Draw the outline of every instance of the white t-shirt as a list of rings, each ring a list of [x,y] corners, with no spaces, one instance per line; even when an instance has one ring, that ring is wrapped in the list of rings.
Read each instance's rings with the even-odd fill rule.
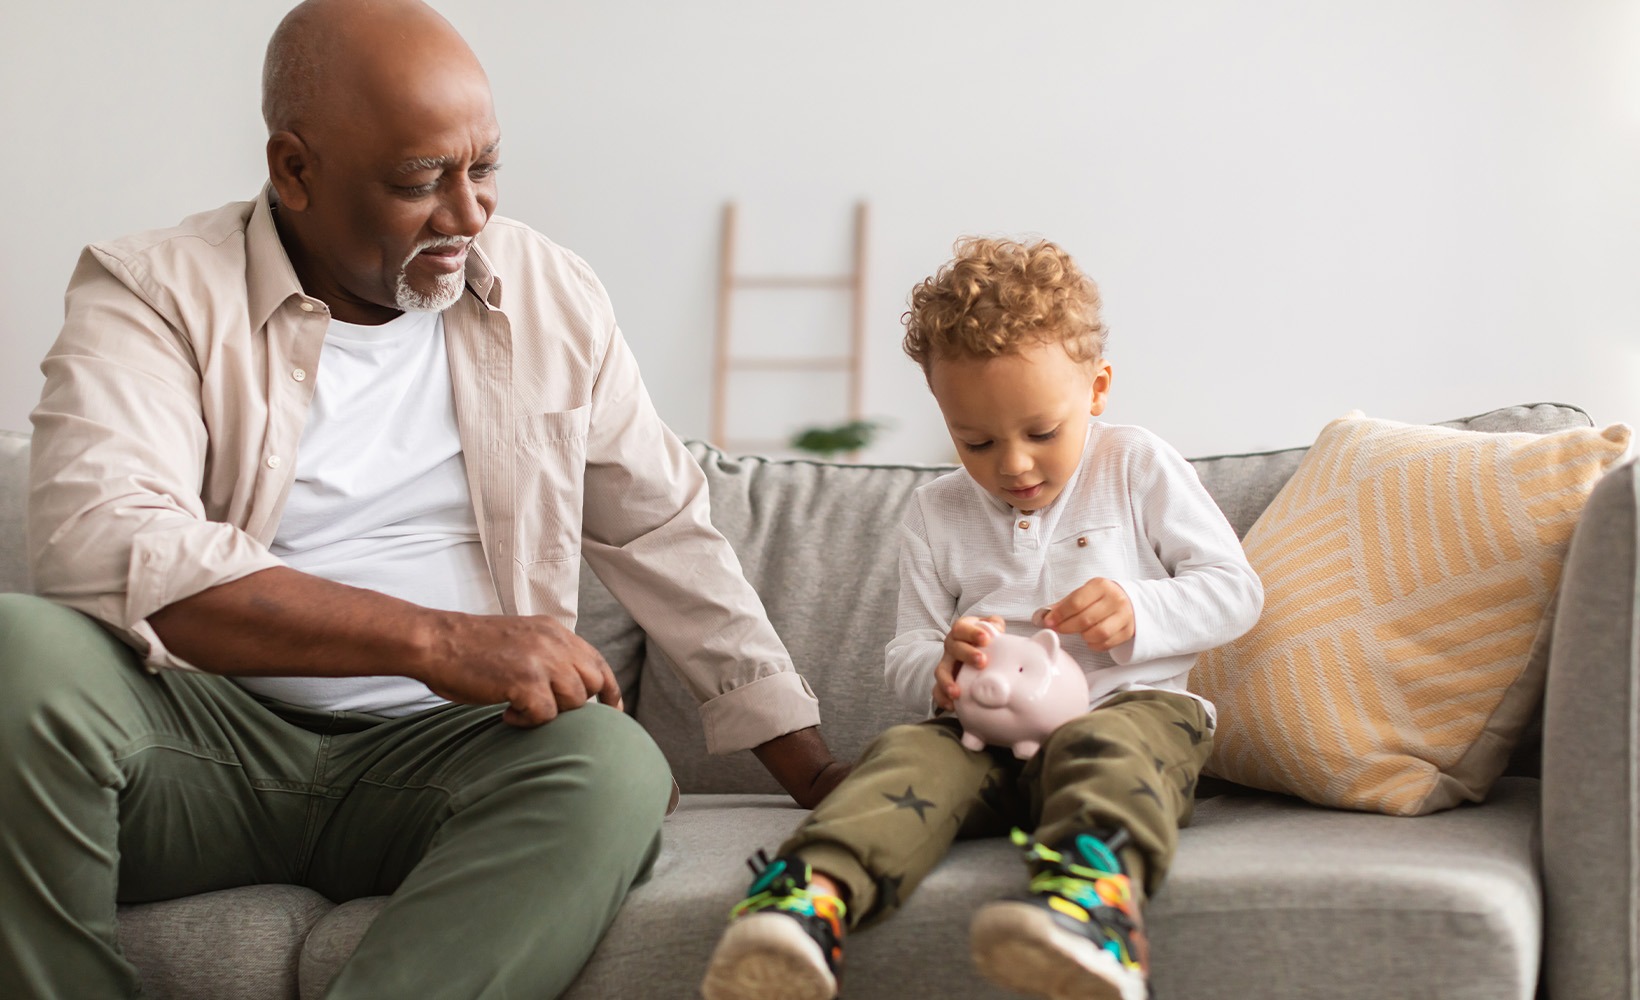
[[[1248,563],[1237,536],[1199,480],[1192,466],[1161,438],[1140,427],[1093,422],[1078,470],[1052,505],[1036,512],[1020,512],[993,496],[961,468],[924,485],[914,493],[901,528],[898,632],[886,649],[886,677],[902,704],[918,712],[932,711],[933,678],[950,625],[961,615],[1001,617],[1010,633],[1033,634],[1033,612],[1053,604],[1094,577],[1118,582],[1133,605],[1134,638],[1111,650],[1097,653],[1078,635],[1060,636],[1063,647],[1083,668],[1089,682],[1090,708],[1126,689],[1157,689],[1187,693],[1186,680],[1198,653],[1234,639],[1255,624],[1263,603],[1262,585]]]
[[[320,356],[315,393],[299,447],[295,478],[270,550],[288,566],[323,578],[384,593],[427,607],[481,614],[501,613],[496,589],[482,550],[459,439],[441,313],[407,312],[382,325],[362,326],[332,320]],[[350,710],[396,717],[445,703],[421,683],[403,676],[346,678],[235,678],[247,690],[285,702],[324,710]]]

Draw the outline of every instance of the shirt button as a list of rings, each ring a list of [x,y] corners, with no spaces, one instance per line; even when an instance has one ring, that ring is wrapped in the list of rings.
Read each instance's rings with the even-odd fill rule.
[[[281,458],[276,455],[270,455],[266,460],[266,466],[270,469],[278,469],[281,464]]]
[[[1080,547],[1086,547],[1088,543],[1087,537],[1079,537],[1077,540],[1077,545]]]
[[[313,313],[315,306],[310,302],[304,301],[300,303],[300,309],[305,312]]]
[[[307,374],[304,369],[297,368],[292,370],[291,376],[295,381],[300,382],[306,380]]]
[[[1018,527],[1022,530],[1028,530],[1030,526],[1030,522],[1027,520],[1022,520],[1018,522]]]

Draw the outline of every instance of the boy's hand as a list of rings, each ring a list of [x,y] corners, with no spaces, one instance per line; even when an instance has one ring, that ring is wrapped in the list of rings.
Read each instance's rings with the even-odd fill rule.
[[[1092,651],[1107,651],[1132,639],[1135,633],[1135,619],[1132,605],[1124,590],[1116,582],[1103,578],[1093,578],[1054,605],[1038,613],[1039,624],[1062,634],[1080,634]]]
[[[995,615],[982,618],[964,615],[955,622],[944,640],[944,653],[936,669],[933,699],[940,708],[950,712],[954,707],[954,701],[961,691],[954,678],[962,664],[983,670],[987,660],[982,647],[989,643],[992,634],[983,623],[989,623],[1000,631],[1005,630],[1005,622]]]

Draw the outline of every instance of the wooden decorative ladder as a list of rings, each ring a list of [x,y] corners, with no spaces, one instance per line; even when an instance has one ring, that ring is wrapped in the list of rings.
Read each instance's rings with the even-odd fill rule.
[[[863,417],[864,319],[866,251],[869,216],[868,204],[861,200],[854,209],[852,268],[847,274],[812,275],[741,274],[736,271],[737,204],[726,203],[723,210],[718,289],[710,440],[718,447],[731,452],[789,451],[791,445],[787,439],[730,437],[728,425],[730,386],[733,375],[744,372],[808,373],[813,372],[842,372],[846,378],[846,420],[859,420]],[[751,356],[734,354],[732,332],[734,295],[745,290],[809,291],[831,289],[847,293],[851,298],[847,350],[839,354],[800,356]]]

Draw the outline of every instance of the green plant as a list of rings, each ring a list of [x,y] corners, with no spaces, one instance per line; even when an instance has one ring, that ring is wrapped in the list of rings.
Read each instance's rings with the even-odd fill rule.
[[[856,451],[869,445],[886,426],[884,422],[868,419],[860,419],[833,426],[822,426],[806,428],[796,433],[790,440],[790,446],[794,449],[819,455],[823,458],[829,458],[836,454]]]

